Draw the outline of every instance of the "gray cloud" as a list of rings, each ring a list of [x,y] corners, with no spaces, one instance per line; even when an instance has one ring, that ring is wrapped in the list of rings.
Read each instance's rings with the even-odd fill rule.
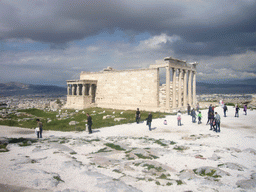
[[[90,1],[84,0],[28,1],[25,0],[15,1],[4,0],[0,2],[0,39],[4,40],[12,38],[28,38],[36,41],[48,43],[54,48],[66,48],[68,42],[96,35],[103,31],[107,31],[111,33],[117,28],[130,33],[137,34],[141,32],[148,32],[153,35],[158,35],[165,33],[171,36],[176,35],[180,36],[182,40],[171,47],[177,54],[206,55],[222,55],[238,53],[244,51],[251,50],[255,50],[256,40],[256,10],[256,2],[253,0],[228,0],[224,1],[220,0],[210,1],[171,1],[167,0],[157,1],[149,1],[141,0],[137,1],[115,0],[104,1],[98,0]]]

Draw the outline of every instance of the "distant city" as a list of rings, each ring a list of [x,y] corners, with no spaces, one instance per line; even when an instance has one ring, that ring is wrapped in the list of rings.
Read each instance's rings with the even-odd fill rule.
[[[64,106],[66,102],[66,95],[67,89],[64,87],[44,85],[31,85],[14,82],[9,83],[0,83],[0,108],[3,107],[23,109],[32,108],[55,110],[59,110],[59,105],[55,104],[57,100]],[[239,103],[241,104],[248,103],[251,108],[256,108],[256,85],[254,81],[252,81],[246,85],[239,83],[235,84],[230,82],[226,84],[203,83],[199,82],[197,84],[197,102],[218,102],[223,99],[227,103]]]

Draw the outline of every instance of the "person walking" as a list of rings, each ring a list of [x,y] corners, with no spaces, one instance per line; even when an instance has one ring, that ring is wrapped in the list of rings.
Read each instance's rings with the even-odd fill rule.
[[[37,126],[39,127],[39,131],[37,132],[37,136],[38,138],[42,138],[43,125],[41,121],[39,119],[35,120],[37,121]]]
[[[140,112],[138,107],[137,110],[135,114],[137,124],[139,124],[140,116]]]
[[[224,117],[226,117],[226,113],[228,110],[228,109],[225,103],[223,109],[224,113]]]
[[[247,104],[245,104],[244,107],[244,112],[246,116],[247,114]]]
[[[214,108],[213,108],[212,104],[210,104],[208,112],[211,113],[209,112],[213,113],[214,112]]]
[[[209,114],[210,126],[210,130],[213,130],[215,125],[214,116],[214,115],[211,111]]]
[[[202,116],[201,111],[199,111],[198,116],[198,124],[199,124],[203,123],[201,122]]]
[[[92,128],[91,130],[92,122],[92,118],[91,117],[87,112],[86,116],[87,114],[87,122],[89,134],[92,134]]]
[[[238,105],[236,103],[235,110],[235,117],[239,117],[239,110],[240,110]]]
[[[181,114],[180,109],[177,114],[177,122],[178,126],[181,126]]]
[[[216,132],[220,132],[220,119],[221,119],[219,114],[216,112],[215,113],[215,118],[214,116],[215,120],[216,127],[215,130]]]
[[[211,112],[208,111],[208,119],[206,124],[207,126],[210,122]]]
[[[147,120],[147,124],[149,127],[149,131],[151,131],[151,126],[152,118],[152,114],[150,112],[149,114],[146,120]]]
[[[196,123],[196,113],[194,109],[194,107],[191,112],[192,119],[192,123]]]
[[[188,115],[190,115],[190,113],[191,107],[188,103],[187,108]]]

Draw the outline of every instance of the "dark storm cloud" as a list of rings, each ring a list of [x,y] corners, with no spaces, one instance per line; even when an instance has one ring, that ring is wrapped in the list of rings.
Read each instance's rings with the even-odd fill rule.
[[[256,10],[256,2],[253,0],[245,0],[185,1],[172,1],[168,0],[152,1],[146,1],[140,0],[136,1],[114,0],[105,1],[99,0],[90,1],[82,0],[28,1],[23,0],[17,1],[4,0],[0,2],[0,36],[1,40],[13,38],[27,38],[36,41],[49,43],[56,48],[65,47],[66,43],[73,41],[96,35],[103,31],[107,31],[111,33],[116,29],[120,29],[127,32],[136,34],[142,32],[148,32],[155,36],[164,33],[171,35],[176,35],[180,36],[182,40],[171,46],[177,54],[218,55],[233,54],[241,51],[250,50],[255,50],[256,42]]]

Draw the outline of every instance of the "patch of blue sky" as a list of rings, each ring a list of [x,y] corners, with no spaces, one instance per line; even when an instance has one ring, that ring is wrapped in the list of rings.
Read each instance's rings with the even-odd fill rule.
[[[152,36],[148,33],[144,33],[136,34],[126,33],[123,31],[119,29],[117,29],[113,32],[106,30],[97,35],[85,38],[84,40],[78,40],[73,42],[78,46],[85,46],[94,45],[101,41],[110,42],[116,42],[131,43],[135,45],[139,44],[139,42],[147,39],[151,37]]]
[[[19,41],[15,41],[3,42],[3,41],[0,43],[1,51],[11,51],[15,52],[28,51],[35,51],[33,52],[45,50],[49,49],[49,44],[37,42],[29,42]]]

